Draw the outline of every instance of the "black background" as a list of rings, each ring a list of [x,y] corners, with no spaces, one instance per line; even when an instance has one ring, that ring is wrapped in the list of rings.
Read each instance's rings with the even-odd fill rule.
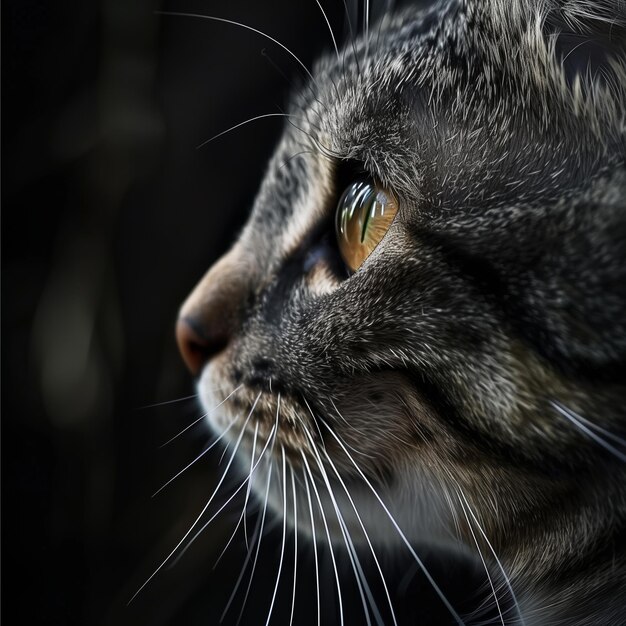
[[[6,0],[2,12],[2,479],[3,617],[7,624],[216,624],[246,555],[241,532],[215,570],[212,566],[227,542],[240,510],[235,502],[173,567],[162,569],[129,606],[130,598],[177,543],[201,509],[220,474],[220,449],[202,459],[153,499],[150,495],[203,449],[209,434],[199,425],[163,448],[159,446],[201,414],[194,399],[145,409],[141,407],[194,394],[193,384],[178,356],[172,330],[179,305],[208,266],[229,247],[244,220],[282,124],[274,118],[256,121],[196,150],[200,142],[252,116],[280,111],[290,87],[287,78],[302,72],[288,54],[259,35],[231,26],[194,18],[166,16],[157,11],[172,10],[211,14],[243,22],[275,36],[308,65],[321,50],[330,48],[330,36],[316,2],[176,2],[109,0],[104,2]],[[412,566],[394,557],[387,566],[406,622],[444,623],[444,613]],[[275,579],[281,531],[279,524],[266,538],[243,624],[264,624]],[[297,624],[315,623],[311,549],[300,551]],[[288,623],[293,555],[287,551],[275,623]],[[323,554],[323,599],[327,624],[337,620],[329,555]],[[347,623],[364,623],[357,594],[346,585]],[[346,25],[341,2],[323,2],[339,37]],[[463,589],[470,575],[458,564],[446,566],[444,578]],[[226,617],[235,623],[238,609]]]

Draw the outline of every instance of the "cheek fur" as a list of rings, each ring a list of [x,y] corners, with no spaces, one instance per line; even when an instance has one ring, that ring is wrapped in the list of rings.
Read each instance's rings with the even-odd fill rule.
[[[611,75],[610,88],[582,74],[570,86],[551,45],[562,28],[581,28],[574,38],[596,34],[608,47],[607,23],[621,35],[626,24],[619,14],[606,21],[607,2],[527,3],[475,2],[450,3],[444,12],[399,17],[382,23],[375,51],[358,39],[335,64],[332,56],[319,65],[313,86],[294,95],[293,108],[304,119],[301,130],[288,129],[270,166],[241,241],[252,261],[244,272],[238,263],[231,268],[247,286],[236,295],[240,317],[203,372],[198,389],[212,429],[238,445],[236,453],[257,497],[282,521],[282,561],[287,529],[296,523],[296,507],[310,506],[310,532],[302,515],[297,522],[305,537],[340,546],[346,529],[364,547],[363,521],[378,547],[418,542],[462,544],[482,561],[495,601],[504,588],[512,609],[545,612],[536,623],[616,623],[624,613],[623,595],[600,608],[591,591],[600,579],[609,596],[619,596],[626,580],[623,532],[626,509],[624,449],[624,290],[623,237],[625,184],[623,161],[624,64],[602,64]],[[306,249],[336,205],[346,161],[409,200],[388,234],[347,281],[324,256]],[[314,142],[305,158],[295,155],[310,138]]]

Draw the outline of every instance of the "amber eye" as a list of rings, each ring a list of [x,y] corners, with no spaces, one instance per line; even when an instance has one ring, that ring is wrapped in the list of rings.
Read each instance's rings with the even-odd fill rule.
[[[336,231],[339,248],[344,261],[351,271],[356,271],[380,242],[389,228],[397,212],[397,203],[392,194],[380,186],[370,181],[360,181],[350,184],[343,194],[338,204],[336,212]]]

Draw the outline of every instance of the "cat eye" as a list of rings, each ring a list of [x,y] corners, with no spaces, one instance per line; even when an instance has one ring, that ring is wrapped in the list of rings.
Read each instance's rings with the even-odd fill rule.
[[[354,272],[359,268],[380,242],[389,228],[397,212],[397,203],[392,194],[381,186],[371,181],[357,181],[347,187],[339,201],[336,212],[336,234],[339,248],[342,258],[349,269]]]

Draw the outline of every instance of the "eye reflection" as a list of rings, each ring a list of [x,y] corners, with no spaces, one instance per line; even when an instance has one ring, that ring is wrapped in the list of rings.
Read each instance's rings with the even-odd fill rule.
[[[393,195],[382,187],[370,181],[357,181],[348,186],[339,201],[336,212],[336,232],[339,249],[345,263],[352,272],[357,270],[380,242],[389,228],[397,212],[397,204]]]

